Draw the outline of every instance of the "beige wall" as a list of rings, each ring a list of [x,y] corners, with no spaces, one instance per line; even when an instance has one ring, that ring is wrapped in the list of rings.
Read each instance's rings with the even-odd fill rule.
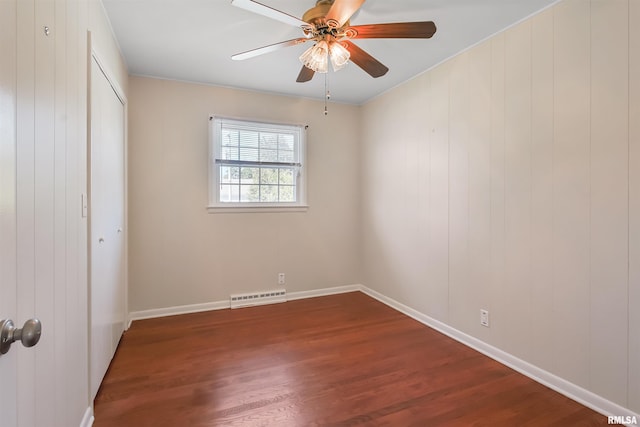
[[[331,103],[328,117],[323,116],[323,104],[319,102],[230,89],[131,76],[129,107],[129,279],[130,311],[136,311],[228,300],[230,294],[277,288],[277,273],[286,273],[286,290],[291,292],[354,284],[360,280],[357,219],[359,214],[359,163],[358,156],[359,108]],[[206,210],[208,199],[208,118],[211,114],[308,124],[307,162],[309,211],[302,213],[261,213],[209,214]]]
[[[363,284],[445,323],[637,412],[640,408],[640,320],[640,129],[638,125],[640,97],[640,6],[637,0],[566,0],[363,106],[362,128],[362,230]],[[490,310],[491,328],[479,326],[479,309]]]

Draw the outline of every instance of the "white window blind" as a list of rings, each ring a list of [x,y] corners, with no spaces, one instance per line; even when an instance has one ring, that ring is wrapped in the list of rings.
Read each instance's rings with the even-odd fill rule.
[[[211,195],[210,206],[298,206],[304,204],[304,127],[297,125],[286,125],[256,122],[218,117],[214,116],[211,120],[212,147],[211,170]]]

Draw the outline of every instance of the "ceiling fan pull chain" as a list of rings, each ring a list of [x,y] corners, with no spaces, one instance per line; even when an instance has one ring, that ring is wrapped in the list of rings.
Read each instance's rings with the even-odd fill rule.
[[[326,97],[325,95],[324,115],[327,116],[328,114],[328,110],[327,103],[330,98],[330,93],[328,89],[328,75],[329,73],[328,72],[324,74],[325,91]]]

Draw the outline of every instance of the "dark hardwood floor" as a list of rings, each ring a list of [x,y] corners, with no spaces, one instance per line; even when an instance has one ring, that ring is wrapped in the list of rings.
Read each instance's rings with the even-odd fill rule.
[[[585,426],[608,425],[605,417],[537,383],[359,292],[243,309],[218,311],[138,321],[126,332],[95,401],[95,427],[190,426],[422,426]]]

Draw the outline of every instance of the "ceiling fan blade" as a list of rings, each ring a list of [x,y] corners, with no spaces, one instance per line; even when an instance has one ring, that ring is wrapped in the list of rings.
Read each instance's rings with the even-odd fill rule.
[[[332,21],[338,22],[336,28],[341,28],[362,5],[366,0],[335,0],[325,18],[327,22]]]
[[[252,0],[232,0],[231,4],[240,8],[253,12],[290,25],[298,27],[309,27],[309,24],[293,16]]]
[[[350,37],[355,39],[374,38],[431,38],[436,31],[436,25],[429,20],[424,22],[390,23],[352,26],[347,30],[354,30],[358,33],[354,36]]]
[[[288,47],[293,46],[309,41],[309,39],[303,38],[298,38],[270,45],[254,49],[248,51],[233,55],[231,58],[234,60],[244,60],[275,51]]]
[[[386,74],[389,70],[388,68],[362,49],[353,43],[349,42],[340,42],[350,53],[350,60],[353,62],[374,78],[380,77]]]
[[[303,65],[303,66],[298,76],[296,81],[300,83],[306,82],[310,81],[313,77],[315,73],[313,70]]]

